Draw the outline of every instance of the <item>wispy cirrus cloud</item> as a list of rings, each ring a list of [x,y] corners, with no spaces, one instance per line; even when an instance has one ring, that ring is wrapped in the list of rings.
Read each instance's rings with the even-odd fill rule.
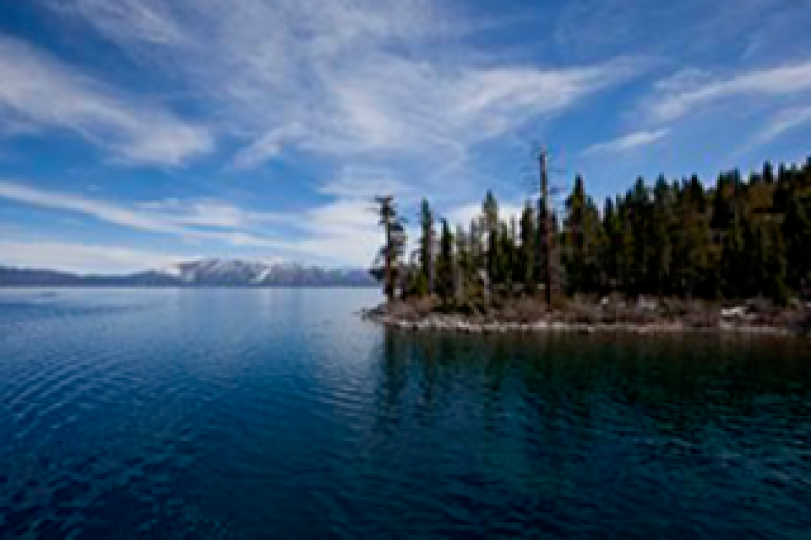
[[[605,154],[620,153],[636,149],[653,144],[665,138],[668,134],[669,130],[665,128],[661,128],[649,131],[640,131],[629,133],[612,140],[594,144],[586,148],[582,153],[583,156],[591,156]]]
[[[7,123],[24,126],[27,134],[49,129],[71,131],[100,147],[109,149],[119,161],[157,165],[178,165],[193,157],[210,152],[215,142],[207,128],[183,120],[168,110],[115,90],[79,72],[47,54],[23,42],[0,34],[0,119]]]
[[[0,240],[0,253],[3,253],[2,265],[24,268],[51,269],[80,273],[124,273],[166,267],[185,260],[196,258],[192,256],[183,257],[173,254],[156,251],[124,248],[120,246],[38,240]]]
[[[222,128],[243,143],[233,162],[239,168],[253,168],[290,150],[301,150],[362,165],[379,156],[408,156],[413,162],[430,163],[430,168],[453,157],[457,160],[475,145],[570,109],[588,96],[625,81],[641,70],[638,60],[616,59],[585,66],[546,67],[510,61],[494,52],[483,53],[464,39],[477,25],[451,4],[423,1],[405,3],[394,1],[332,1],[315,9],[303,3],[249,0],[237,3],[208,0],[169,2],[165,0],[141,0],[133,10],[113,9],[100,0],[80,0],[59,9],[77,18],[138,60],[152,66],[149,59],[158,57],[213,103]],[[144,48],[154,49],[161,54],[143,55]]]
[[[763,145],[773,141],[787,133],[811,122],[811,105],[804,107],[794,107],[779,111],[755,137],[754,142],[755,145]]]
[[[320,263],[362,265],[370,263],[381,240],[369,194],[362,190],[300,212],[272,213],[249,210],[222,201],[169,199],[129,204],[116,203],[79,195],[34,188],[18,182],[0,179],[0,198],[43,209],[79,215],[108,224],[137,231],[179,238],[187,244],[210,252],[217,249],[243,248],[265,257],[282,255]],[[352,186],[352,179],[342,179],[327,189],[332,193],[342,193]],[[20,251],[13,259],[16,264],[34,265],[43,260],[33,257],[27,262],[24,256],[32,251]],[[8,264],[9,258],[3,255],[1,263]]]
[[[776,111],[763,124],[761,128],[757,130],[732,152],[730,159],[735,160],[755,150],[770,144],[778,140],[782,137],[803,127],[811,124],[811,106],[800,106],[796,107],[790,107]]]
[[[0,179],[0,198],[36,207],[82,215],[109,224],[144,232],[175,236],[188,241],[210,240],[232,246],[273,248],[286,247],[287,243],[249,233],[243,228],[256,220],[273,219],[268,215],[243,212],[235,207],[221,203],[193,201],[185,204],[174,201],[135,205],[124,205],[73,194],[37,189],[20,183]],[[217,227],[224,230],[209,230]]]
[[[649,115],[654,122],[671,122],[686,116],[712,104],[743,96],[762,98],[777,98],[807,93],[811,94],[811,61],[807,61],[775,67],[751,70],[731,75],[725,78],[716,77],[708,73],[690,73],[686,77],[682,72],[662,82],[657,93],[651,98],[648,108]]]
[[[411,186],[396,179],[390,170],[385,168],[356,166],[348,166],[341,171],[340,175],[323,183],[319,188],[320,193],[328,196],[332,196],[341,199],[363,199],[370,201],[377,195],[394,195],[401,201],[413,201],[417,194]]]

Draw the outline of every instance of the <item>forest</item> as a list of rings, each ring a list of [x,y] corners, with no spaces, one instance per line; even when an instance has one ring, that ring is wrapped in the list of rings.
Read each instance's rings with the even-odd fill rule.
[[[536,296],[550,302],[555,297],[622,295],[629,297],[651,296],[712,300],[764,298],[781,307],[798,298],[808,298],[811,285],[811,157],[803,164],[782,164],[776,168],[769,162],[746,178],[737,170],[720,173],[713,187],[706,187],[697,176],[670,181],[662,175],[651,185],[640,177],[625,194],[607,198],[600,207],[587,192],[585,179],[578,175],[558,212],[543,189],[539,199],[527,200],[520,218],[500,216],[498,201],[492,191],[486,194],[479,215],[468,224],[452,226],[447,220],[437,220],[429,200],[423,199],[419,213],[419,235],[414,252],[406,253],[406,217],[399,214],[395,197],[382,195],[374,199],[385,241],[370,273],[382,282],[387,299],[436,298],[443,306],[486,305],[493,300]]]

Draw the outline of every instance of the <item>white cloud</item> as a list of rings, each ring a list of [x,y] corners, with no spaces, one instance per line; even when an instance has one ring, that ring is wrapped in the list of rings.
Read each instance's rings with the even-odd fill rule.
[[[582,153],[585,156],[591,156],[601,154],[619,153],[635,149],[652,144],[662,139],[667,136],[669,130],[664,128],[651,131],[640,131],[627,134],[612,140],[592,145],[585,149]]]
[[[290,219],[289,214],[247,211],[232,204],[218,200],[210,199],[185,200],[179,199],[165,199],[165,200],[145,202],[137,205],[139,209],[160,214],[165,219],[179,225],[227,229],[234,229],[247,228],[259,224],[284,223]]]
[[[737,160],[753,151],[771,143],[790,132],[811,123],[811,106],[791,107],[773,112],[768,119],[764,121],[762,127],[751,136],[745,139],[743,143],[733,150],[728,161]]]
[[[208,250],[229,251],[236,248],[249,249],[254,253],[261,252],[262,256],[279,256],[330,264],[365,266],[370,263],[380,243],[380,235],[370,199],[360,192],[352,196],[341,196],[332,202],[297,213],[268,213],[246,210],[225,202],[213,200],[185,200],[173,199],[141,203],[129,206],[71,194],[43,190],[0,179],[0,198],[50,210],[70,212],[129,229],[175,237]],[[278,233],[274,236],[255,233],[259,229],[268,234]],[[283,226],[285,234],[279,233]]]
[[[754,142],[755,145],[764,145],[780,137],[788,132],[811,122],[811,106],[807,107],[803,107],[791,108],[778,112],[756,136]]]
[[[474,145],[571,108],[587,96],[621,82],[638,72],[641,67],[634,61],[607,62],[588,66],[564,68],[517,64],[471,46],[462,38],[476,27],[465,14],[447,4],[427,1],[403,2],[392,0],[337,0],[317,5],[295,2],[197,0],[182,2],[163,0],[126,0],[123,5],[137,4],[137,9],[113,8],[101,0],[79,0],[60,8],[63,13],[73,14],[147,66],[155,67],[155,57],[175,77],[181,77],[212,103],[221,127],[245,144],[234,160],[237,167],[253,167],[283,154],[286,149],[298,149],[363,165],[370,157],[406,155],[414,162],[430,163],[426,170],[463,154]],[[144,54],[145,47],[158,54]]]
[[[171,5],[137,0],[118,0],[114,2],[103,0],[79,0],[71,3],[53,3],[52,7],[67,14],[74,10],[89,21],[103,33],[127,43],[140,42],[158,45],[183,45],[188,39],[182,27],[171,18]],[[121,25],[122,20],[130,21],[128,25]]]
[[[382,242],[382,234],[377,225],[377,218],[368,199],[361,198],[339,199],[339,200],[311,210],[298,217],[298,224],[305,236],[294,246],[299,252],[317,256],[321,259],[335,263],[363,266],[369,266]]]
[[[136,230],[174,236],[189,241],[211,240],[234,246],[247,246],[273,248],[284,247],[286,243],[238,230],[239,226],[259,218],[270,218],[262,214],[242,213],[234,207],[205,201],[187,204],[167,203],[158,211],[161,204],[152,205],[152,209],[131,207],[76,195],[38,189],[0,179],[0,198],[11,200],[38,207],[81,214],[111,224]],[[214,231],[198,228],[194,226],[225,227],[235,230]],[[216,215],[205,216],[206,210],[216,210]]]
[[[439,207],[459,205],[477,172],[464,170],[466,159],[484,143],[528,127],[538,132],[549,119],[570,110],[597,93],[622,83],[645,68],[637,59],[621,59],[568,67],[512,58],[513,51],[485,50],[466,37],[480,28],[461,5],[427,0],[336,0],[315,5],[304,2],[245,0],[234,2],[223,0],[77,0],[53,3],[60,15],[82,23],[125,53],[146,74],[186,90],[216,132],[240,146],[232,162],[236,170],[257,167],[269,160],[303,152],[316,155],[312,163],[321,177],[314,191],[332,200],[295,215],[274,214],[261,221],[259,215],[216,201],[161,201],[135,207],[94,207],[75,210],[124,226],[170,228],[163,233],[194,239],[219,239],[233,244],[245,241],[303,256],[325,258],[347,264],[368,264],[380,242],[368,198],[380,192],[394,193],[406,208],[419,194],[426,193]],[[298,234],[285,233],[286,240],[269,239],[254,232],[258,223],[280,226],[285,216]]]
[[[280,127],[271,129],[239,151],[235,158],[235,168],[240,169],[248,169],[253,168],[268,160],[279,156],[283,151],[285,146],[295,144],[307,138],[309,133],[301,124],[294,123]]]
[[[363,198],[369,200],[378,195],[392,195],[397,197],[398,201],[413,200],[416,194],[412,187],[395,179],[390,171],[384,168],[348,166],[341,171],[340,177],[326,182],[318,189],[320,193],[338,198]]]
[[[682,74],[677,74],[677,83],[665,81],[649,105],[649,113],[652,119],[659,122],[674,121],[710,104],[739,96],[772,97],[788,96],[804,92],[811,92],[811,61],[751,71],[734,75],[725,79],[711,79],[705,74],[697,78],[693,75],[686,77]]]
[[[128,249],[114,246],[64,242],[38,241],[0,240],[1,265],[24,268],[51,269],[80,273],[123,273],[163,267],[195,257],[180,257],[170,254],[145,250]]]
[[[19,123],[31,131],[38,129],[58,129],[72,131],[95,144],[110,149],[120,161],[164,165],[178,165],[192,157],[209,152],[213,146],[213,139],[207,129],[184,121],[165,109],[145,103],[137,98],[119,93],[92,79],[77,72],[68,66],[20,41],[0,35],[0,118],[5,122]]]
[[[0,198],[6,199],[44,208],[72,212],[87,215],[109,223],[134,229],[157,233],[182,234],[183,229],[167,220],[159,219],[132,210],[125,207],[70,194],[46,191],[7,181],[0,181]]]

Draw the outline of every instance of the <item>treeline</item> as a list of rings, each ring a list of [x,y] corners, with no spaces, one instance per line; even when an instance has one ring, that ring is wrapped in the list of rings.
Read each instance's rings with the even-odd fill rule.
[[[406,257],[405,227],[392,197],[376,198],[386,240],[372,274],[383,281],[388,298],[435,295],[444,302],[463,301],[488,301],[492,296],[535,295],[549,283],[556,294],[609,294],[670,296],[718,300],[766,297],[783,306],[793,295],[806,296],[811,285],[811,158],[802,166],[781,164],[776,171],[768,161],[761,170],[744,179],[738,170],[720,174],[714,188],[707,189],[697,177],[670,182],[661,175],[651,187],[641,177],[625,195],[606,199],[601,209],[587,193],[584,178],[577,176],[561,217],[542,199],[534,204],[528,200],[519,219],[502,219],[496,197],[488,191],[480,214],[466,228],[460,225],[452,231],[447,220],[437,220],[427,200],[423,200],[419,215],[420,235],[417,249]]]

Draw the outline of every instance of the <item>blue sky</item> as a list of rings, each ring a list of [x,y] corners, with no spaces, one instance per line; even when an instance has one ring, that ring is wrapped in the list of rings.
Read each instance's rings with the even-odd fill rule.
[[[555,184],[567,189],[576,173],[583,174],[588,190],[598,201],[628,188],[637,176],[678,178],[697,172],[708,185],[722,168],[758,169],[764,160],[801,161],[811,152],[811,0],[743,0],[732,2],[697,0],[470,1],[336,0],[325,2],[239,0],[0,0],[0,264],[57,268],[86,272],[121,272],[171,264],[177,260],[208,256],[293,260],[335,266],[369,264],[380,240],[368,199],[376,193],[396,193],[404,213],[415,223],[418,198],[428,196],[442,216],[467,222],[487,189],[493,188],[506,209],[518,207],[535,190],[532,147],[540,141],[551,151]]]

